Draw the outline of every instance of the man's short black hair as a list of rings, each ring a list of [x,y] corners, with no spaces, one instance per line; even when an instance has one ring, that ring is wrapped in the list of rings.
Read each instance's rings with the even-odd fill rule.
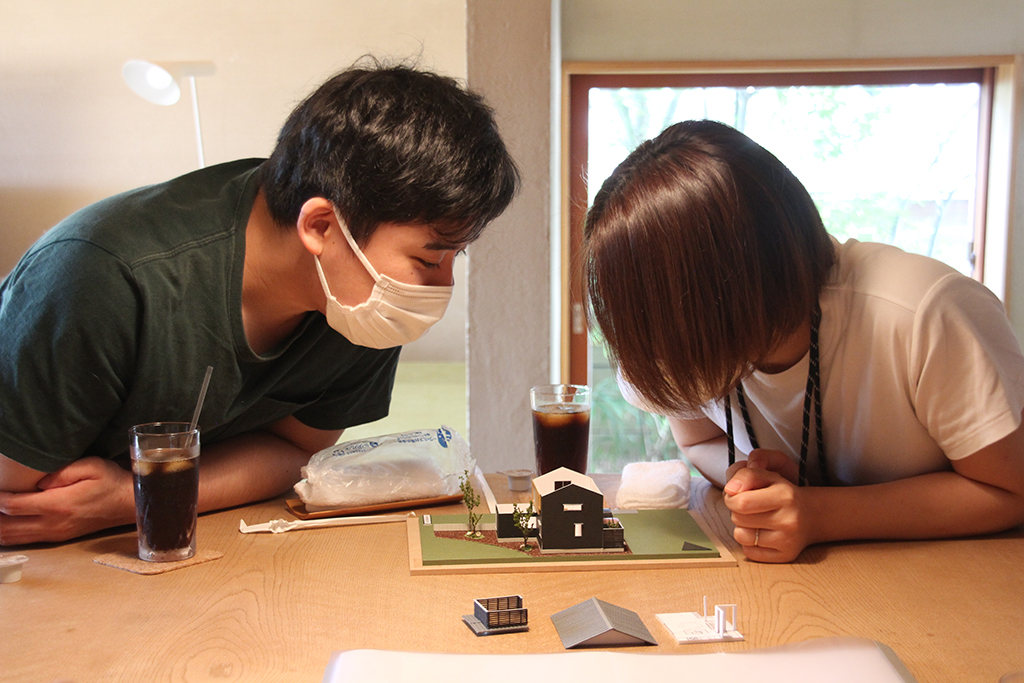
[[[431,225],[442,237],[454,243],[472,242],[485,226],[505,210],[519,187],[518,171],[498,132],[493,113],[480,96],[467,90],[450,78],[404,66],[386,66],[375,62],[368,66],[355,66],[330,78],[294,110],[281,129],[274,152],[261,169],[260,181],[271,215],[280,225],[294,225],[304,202],[313,197],[325,197],[335,205],[357,241],[366,240],[380,224],[389,222]]]

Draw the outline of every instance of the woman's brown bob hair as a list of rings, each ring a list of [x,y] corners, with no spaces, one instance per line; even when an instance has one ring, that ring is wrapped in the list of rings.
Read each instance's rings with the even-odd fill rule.
[[[670,412],[690,411],[728,394],[750,370],[810,318],[835,259],[833,246],[812,200],[802,183],[774,156],[734,128],[711,121],[685,121],[669,127],[657,137],[641,144],[617,167],[598,192],[586,219],[582,263],[593,316],[623,377],[653,406]]]

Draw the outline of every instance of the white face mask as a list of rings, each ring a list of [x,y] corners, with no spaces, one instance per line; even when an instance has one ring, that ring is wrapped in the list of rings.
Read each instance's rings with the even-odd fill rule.
[[[371,348],[383,349],[403,345],[419,338],[444,315],[453,292],[454,286],[433,286],[415,285],[399,282],[376,271],[356,243],[343,220],[335,213],[344,235],[357,257],[376,282],[368,300],[356,306],[342,305],[331,293],[318,257],[314,260],[327,299],[326,314],[328,324],[354,344]]]

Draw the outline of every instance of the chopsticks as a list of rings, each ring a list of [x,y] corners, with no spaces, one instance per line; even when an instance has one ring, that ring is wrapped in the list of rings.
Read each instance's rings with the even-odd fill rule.
[[[248,525],[244,520],[240,520],[239,529],[241,533],[257,533],[261,532],[278,533],[299,529],[322,527],[363,525],[406,521],[410,517],[415,517],[413,511],[403,515],[377,515],[327,518],[312,520],[291,520],[277,519],[264,523]]]

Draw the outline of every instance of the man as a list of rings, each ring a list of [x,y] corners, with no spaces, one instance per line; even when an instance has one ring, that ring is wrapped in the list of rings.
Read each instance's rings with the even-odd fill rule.
[[[33,245],[0,287],[0,545],[61,541],[135,520],[127,431],[135,423],[190,420],[206,366],[215,368],[200,420],[203,444],[199,506],[203,512],[266,498],[288,490],[311,454],[336,442],[344,428],[386,416],[400,346],[417,338],[443,314],[451,293],[453,259],[509,204],[518,187],[519,175],[498,133],[490,108],[450,79],[408,68],[375,66],[344,71],[325,83],[291,114],[269,159],[227,163],[101,201],[68,218]]]

